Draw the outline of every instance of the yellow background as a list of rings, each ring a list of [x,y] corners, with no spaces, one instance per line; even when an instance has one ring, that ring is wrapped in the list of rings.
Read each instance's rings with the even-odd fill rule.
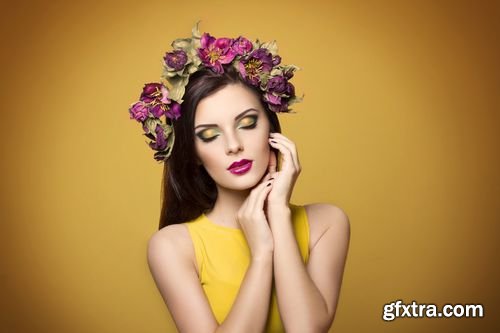
[[[160,79],[162,58],[174,38],[189,37],[193,24],[201,19],[200,29],[218,37],[246,36],[250,39],[276,40],[284,63],[302,67],[293,80],[298,94],[306,93],[304,102],[293,107],[297,114],[280,116],[285,135],[296,142],[303,170],[292,197],[294,203],[329,202],[342,207],[351,218],[352,238],[337,315],[331,332],[490,332],[499,324],[498,260],[500,223],[499,91],[500,83],[500,11],[498,2],[488,1],[167,1],[99,1],[21,1],[1,4],[1,174],[1,206],[0,331],[9,332],[175,332],[174,326],[150,275],[146,260],[146,242],[159,223],[161,166],[154,161],[137,122],[129,120],[128,106],[139,97],[143,84]],[[391,323],[382,321],[382,305],[399,299],[424,303],[483,303],[485,319],[397,319]]]

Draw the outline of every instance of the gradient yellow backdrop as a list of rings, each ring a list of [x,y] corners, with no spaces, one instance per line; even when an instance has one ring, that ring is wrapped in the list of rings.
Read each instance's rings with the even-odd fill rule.
[[[498,1],[186,1],[98,1],[3,1],[1,5],[1,166],[0,328],[1,332],[176,332],[172,321],[148,271],[145,245],[159,223],[161,166],[154,161],[138,124],[128,119],[128,106],[137,99],[144,83],[159,80],[162,58],[174,38],[189,37],[194,22],[201,20],[200,29],[218,37],[246,36],[251,39],[276,40],[284,63],[301,66],[293,81],[299,94],[305,93],[304,102],[293,107],[297,114],[280,116],[285,135],[296,142],[303,170],[292,198],[294,203],[329,202],[340,206],[350,217],[352,231],[351,244],[336,318],[331,332],[492,332],[499,324],[498,262],[500,222],[500,114],[500,11]],[[485,318],[382,320],[382,305],[399,299],[424,303],[482,303],[485,308]]]

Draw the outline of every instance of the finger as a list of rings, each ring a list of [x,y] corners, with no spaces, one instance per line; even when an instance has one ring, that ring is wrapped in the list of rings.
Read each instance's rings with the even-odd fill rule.
[[[260,192],[255,200],[254,205],[254,209],[257,210],[264,210],[265,199],[271,190],[272,188],[273,180],[272,180],[268,182],[264,189]]]
[[[254,198],[258,192],[262,189],[264,185],[268,183],[268,180],[266,180],[267,176],[266,174],[263,178],[265,179],[256,185],[254,187],[250,192],[250,193],[244,201],[239,210],[240,211],[242,215],[246,216],[248,214],[253,210],[253,206]]]
[[[274,140],[274,139],[278,139],[284,142],[286,142],[290,144],[290,145],[294,145],[294,142],[287,137],[280,133],[276,133],[278,132],[274,133],[271,133],[273,134],[269,136]]]
[[[291,151],[294,162],[297,168],[300,168],[300,164],[299,162],[297,149],[295,143],[281,134],[279,133],[274,133],[277,135],[273,135],[272,139],[275,141],[280,142],[287,147]]]
[[[296,170],[300,170],[300,165],[298,157],[298,153],[296,147],[296,145],[291,141],[290,140],[279,137],[274,137],[276,138],[272,138],[272,140],[282,144],[284,146],[290,151],[292,160]]]
[[[271,186],[270,184],[272,184],[272,180],[270,180],[259,185],[256,189],[252,191],[249,197],[248,209],[251,211],[255,211],[257,209],[262,209],[262,206],[259,206],[259,200],[263,192],[265,193]]]
[[[291,167],[297,169],[296,165],[291,152],[290,149],[281,142],[275,141],[270,141],[270,144],[275,148],[279,149],[282,154],[283,158],[283,164],[282,170],[286,169],[287,168],[289,163],[291,164]]]
[[[296,152],[296,154],[293,154],[297,156],[296,160],[297,160],[298,163],[298,155],[295,143],[291,140],[282,134],[282,133],[275,132],[270,134],[270,137],[274,139],[282,140],[286,145],[287,142],[289,147],[293,147],[294,148],[290,150],[293,152]],[[297,163],[298,166],[301,166],[299,165],[301,164]]]
[[[268,166],[268,170],[270,174],[274,174],[276,172],[277,166],[277,160],[275,152],[271,149],[270,148],[269,162]]]
[[[279,138],[289,142],[292,143],[292,141],[287,137],[281,133],[277,132],[274,132],[270,134],[270,137],[273,138]]]

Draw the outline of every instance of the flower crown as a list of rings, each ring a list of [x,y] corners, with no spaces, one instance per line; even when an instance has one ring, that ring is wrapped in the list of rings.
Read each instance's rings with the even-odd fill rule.
[[[241,36],[235,39],[227,38],[214,38],[208,32],[201,35],[198,29],[199,20],[192,30],[192,38],[182,38],[174,40],[171,45],[174,50],[166,53],[163,59],[163,72],[160,83],[149,83],[145,85],[138,101],[132,104],[129,109],[130,119],[134,119],[142,124],[145,136],[151,140],[148,144],[155,152],[154,159],[160,162],[167,160],[171,153],[175,138],[172,122],[181,116],[181,106],[185,89],[191,75],[204,68],[208,68],[219,74],[224,74],[224,65],[233,66],[244,81],[260,89],[263,93],[263,98],[273,112],[290,112],[289,105],[302,101],[303,97],[296,97],[294,86],[288,80],[292,78],[295,70],[301,69],[293,65],[280,65],[281,58],[277,53],[277,46],[275,41],[262,43],[257,40],[252,42]]]

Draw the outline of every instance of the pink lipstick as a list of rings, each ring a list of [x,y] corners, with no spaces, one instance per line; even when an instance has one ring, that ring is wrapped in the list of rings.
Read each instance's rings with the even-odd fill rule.
[[[226,169],[228,170],[232,173],[237,175],[241,175],[244,174],[250,170],[252,166],[252,160],[243,159],[241,160],[233,163]]]

